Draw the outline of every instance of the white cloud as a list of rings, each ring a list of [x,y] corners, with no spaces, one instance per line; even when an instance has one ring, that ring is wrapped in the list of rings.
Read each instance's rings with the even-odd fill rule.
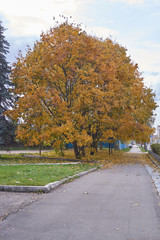
[[[151,88],[156,95],[155,100],[158,106],[155,111],[156,116],[154,126],[155,127],[160,124],[160,73],[159,76],[144,76],[145,84],[146,86]]]
[[[121,43],[128,49],[128,55],[130,55],[132,60],[137,63],[138,63],[140,72],[144,72],[145,76],[147,76],[146,85],[147,83],[148,86],[149,82],[153,83],[154,82],[155,83],[159,81],[158,74],[152,74],[155,73],[159,73],[160,71],[160,45],[158,41],[158,43],[153,41],[146,41],[142,40],[144,37],[142,32],[140,35],[138,30],[136,35],[135,32],[133,35],[129,33],[129,34],[118,35],[118,39],[119,38]],[[147,73],[150,73],[150,81],[149,80],[149,74]],[[151,78],[152,75],[152,80]]]
[[[48,27],[48,22],[42,19],[34,17],[26,17],[14,16],[16,17],[12,17],[12,21],[10,21],[10,26],[11,32],[13,36],[26,36],[35,35],[39,36],[42,30],[46,29],[45,28],[44,26]]]
[[[73,16],[74,20],[81,19],[78,17],[80,12],[83,8],[86,3],[92,3],[96,1],[94,0],[37,0],[30,0],[26,1],[18,0],[6,0],[1,3],[0,14],[4,15],[9,22],[7,27],[9,30],[10,35],[15,36],[29,36],[33,35],[38,37],[42,31],[47,31],[50,27],[54,25],[53,16],[57,17],[60,13],[66,16]],[[104,38],[111,36],[117,36],[117,32],[108,28],[102,27],[88,27],[86,29],[89,34]],[[86,21],[89,21],[88,17]]]
[[[59,14],[72,15],[77,11],[82,2],[81,1],[71,0],[30,0],[26,1],[18,0],[6,0],[1,2],[0,13],[1,14],[9,21],[9,25],[8,28],[13,36],[22,36],[27,35],[25,36],[34,35],[39,35],[43,29],[44,30],[50,29],[48,28],[53,25],[53,16],[58,16]]]
[[[158,72],[159,70],[160,60],[159,55],[160,57],[160,51],[159,51],[155,49],[152,52],[151,49],[136,49],[135,51],[136,56],[135,56],[138,61],[140,68],[144,70],[142,71]]]
[[[159,86],[160,84],[160,75],[156,76],[151,75],[149,76],[145,74],[144,75],[144,81],[146,86],[150,87],[156,91],[156,89],[159,82]]]
[[[112,2],[120,2],[125,3],[130,5],[139,4],[143,4],[149,2],[159,3],[158,2],[158,0],[109,0]]]
[[[158,106],[156,110],[155,111],[156,116],[154,126],[156,129],[158,124],[159,126],[160,124],[160,101],[156,101]]]
[[[151,49],[133,49],[133,54],[131,54],[131,58],[135,60],[136,63],[138,63],[140,71],[144,74],[141,75],[144,77],[144,82],[146,86],[150,87],[155,91],[157,91],[157,86],[158,86],[160,90],[160,67],[159,69],[160,63],[160,58],[159,60],[160,53],[160,49],[156,51],[156,48],[153,52]],[[157,92],[158,95],[160,92]]]
[[[86,29],[87,33],[93,36],[97,36],[97,37],[105,39],[105,38],[110,37],[115,37],[113,38],[117,37],[118,33],[118,32],[108,28],[104,27],[97,27],[91,26],[93,27],[89,26],[91,27],[86,27]]]
[[[142,47],[132,48],[132,51],[131,56],[133,56],[133,60],[134,58],[139,65],[141,70],[141,71],[156,72],[160,72],[160,67],[159,69],[160,63],[160,44],[159,44],[152,42],[145,42]]]

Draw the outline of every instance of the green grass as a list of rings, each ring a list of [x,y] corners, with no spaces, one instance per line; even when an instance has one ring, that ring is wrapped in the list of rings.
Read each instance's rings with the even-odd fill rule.
[[[143,147],[139,147],[142,152],[146,152],[144,148]]]
[[[1,149],[0,150],[6,151],[10,151],[23,150],[39,150],[39,147],[28,147],[30,146],[26,147],[12,147],[12,146],[7,148]],[[43,148],[43,150],[44,150],[44,149]]]
[[[24,154],[1,154],[0,159],[0,164],[20,164],[35,163],[35,164],[38,163],[50,163],[61,162],[57,159],[58,160],[54,159],[38,158],[34,157],[36,158],[23,157]],[[64,159],[63,162],[65,162]]]
[[[125,149],[119,150],[123,152],[128,152],[132,149],[131,148],[127,148]]]
[[[0,185],[17,185],[38,186],[43,186],[51,182],[57,181],[73,175],[80,172],[87,170],[93,167],[96,165],[86,164],[70,165],[72,164],[68,165],[12,165],[0,166]]]

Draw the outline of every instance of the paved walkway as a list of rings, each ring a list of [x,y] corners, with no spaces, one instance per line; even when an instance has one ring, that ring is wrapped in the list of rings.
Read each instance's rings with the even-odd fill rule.
[[[133,165],[131,166],[117,166],[110,169],[97,171],[63,185],[49,194],[39,195],[38,199],[15,213],[10,215],[0,223],[0,240],[37,240],[41,239],[50,240],[112,240],[160,240],[160,200],[155,188],[149,175],[144,167],[140,165]]]
[[[142,165],[133,165],[131,166],[116,166],[111,169],[97,171],[63,185],[54,191],[48,194],[16,193],[0,192],[0,221],[0,236],[0,240],[37,240],[41,239],[50,240],[116,240],[160,240],[160,199],[155,188],[150,176]],[[129,153],[141,153],[135,144]]]
[[[128,153],[134,153],[143,154],[145,153],[141,151],[139,147],[135,144],[136,145],[133,145],[131,149]]]
[[[39,198],[41,198],[41,196],[34,193],[22,193],[10,192],[6,192],[0,191],[0,223],[1,225],[1,221],[7,216],[15,212],[17,212],[17,210],[21,209],[25,206],[31,203]],[[1,237],[0,239],[1,240]]]

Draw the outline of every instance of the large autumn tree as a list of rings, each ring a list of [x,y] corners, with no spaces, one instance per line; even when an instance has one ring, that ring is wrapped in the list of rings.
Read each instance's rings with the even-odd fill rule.
[[[20,54],[13,66],[11,78],[15,85],[15,89],[14,93],[18,96],[14,110],[8,112],[9,116],[16,120],[20,120],[16,136],[30,144],[53,144],[54,147],[59,147],[66,143],[72,142],[76,157],[80,158],[84,155],[87,147],[92,155],[97,147],[98,142],[110,138],[126,140],[142,138],[146,140],[152,131],[148,126],[148,120],[152,115],[156,105],[154,101],[154,95],[150,89],[144,87],[143,80],[140,75],[137,64],[133,63],[127,54],[127,50],[116,43],[109,39],[103,40],[90,36],[77,25],[71,24],[66,21],[51,29],[46,33],[41,34],[41,39],[35,43],[33,50],[29,48],[25,57]]]

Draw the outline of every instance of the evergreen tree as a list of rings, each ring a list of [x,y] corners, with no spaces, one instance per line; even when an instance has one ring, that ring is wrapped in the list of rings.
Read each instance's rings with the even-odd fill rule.
[[[13,139],[14,132],[14,128],[12,123],[10,119],[7,118],[4,114],[4,112],[10,108],[12,106],[13,100],[12,96],[9,90],[12,86],[12,85],[9,79],[10,68],[8,63],[6,59],[6,56],[9,51],[9,44],[5,38],[5,36],[3,34],[5,30],[2,25],[2,21],[0,19],[0,148],[6,147],[10,144]]]

